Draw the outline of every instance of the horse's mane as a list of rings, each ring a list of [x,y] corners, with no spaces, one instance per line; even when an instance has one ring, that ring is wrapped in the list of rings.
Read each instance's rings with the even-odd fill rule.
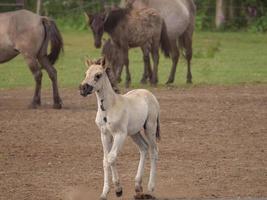
[[[116,27],[121,20],[125,19],[126,16],[129,12],[131,8],[116,8],[109,11],[108,16],[104,25],[104,30],[109,33],[111,33]]]

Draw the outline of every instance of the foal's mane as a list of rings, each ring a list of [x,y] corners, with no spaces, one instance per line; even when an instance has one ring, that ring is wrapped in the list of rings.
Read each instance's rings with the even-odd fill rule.
[[[121,20],[125,19],[126,16],[129,12],[130,8],[115,8],[108,12],[108,16],[104,25],[104,30],[109,33],[110,33],[116,28],[118,24]]]

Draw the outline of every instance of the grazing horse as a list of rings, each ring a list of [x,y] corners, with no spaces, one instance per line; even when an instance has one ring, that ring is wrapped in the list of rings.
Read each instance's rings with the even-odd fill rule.
[[[63,43],[61,35],[54,21],[46,17],[42,17],[26,10],[18,10],[20,11],[9,12],[0,14],[0,63],[6,62],[21,54],[24,58],[30,69],[35,79],[36,84],[34,96],[31,104],[31,108],[35,108],[41,104],[40,92],[41,88],[42,76],[41,67],[46,70],[52,82],[54,103],[54,108],[61,109],[62,103],[58,90],[57,77],[57,72],[53,65],[56,61],[63,47]],[[47,56],[48,45],[51,40],[51,53]]]
[[[165,23],[156,10],[151,8],[133,9],[130,7],[125,8],[118,8],[112,9],[107,12],[101,12],[93,15],[87,13],[89,21],[89,26],[91,27],[94,37],[96,47],[99,48],[101,47],[101,40],[104,32],[107,32],[110,36],[112,40],[123,53],[123,62],[126,66],[126,69],[128,69],[129,62],[128,53],[129,48],[141,47],[144,57],[144,70],[143,77],[141,82],[145,82],[149,77],[151,84],[156,84],[158,81],[158,75],[157,77],[159,58],[159,48],[160,46],[166,56],[169,56],[170,47],[169,40],[167,35]],[[153,72],[151,76],[150,71],[151,73],[150,65],[149,56],[150,52],[152,54],[153,62]],[[128,86],[131,80],[130,73],[127,73],[126,80],[126,86]]]
[[[193,0],[121,0],[121,6],[124,7],[131,6],[137,9],[145,7],[149,7],[158,10],[161,16],[164,20],[166,24],[168,36],[170,41],[171,47],[172,68],[168,79],[167,84],[174,83],[177,64],[179,60],[180,55],[179,48],[183,49],[185,52],[185,57],[187,61],[187,83],[192,83],[191,65],[192,53],[192,40],[194,29],[195,18],[196,12],[196,7]]]
[[[115,186],[117,196],[122,196],[122,187],[121,187],[116,166],[116,162],[119,151],[121,150],[127,136],[131,137],[133,141],[138,147],[140,151],[140,160],[135,180],[135,189],[138,198],[147,196],[143,194],[142,184],[142,177],[144,173],[144,165],[148,149],[149,149],[151,165],[149,182],[148,185],[148,190],[150,194],[155,190],[156,163],[158,158],[158,150],[156,141],[160,139],[159,118],[159,103],[153,94],[148,91],[143,89],[133,90],[124,95],[116,94],[113,90],[107,74],[105,65],[103,60],[99,62],[93,62],[87,59],[86,64],[88,67],[85,78],[80,85],[80,94],[85,97],[90,94],[95,93],[97,98],[98,105],[98,109],[96,117],[96,123],[101,132],[101,137],[104,155],[103,163],[104,173],[104,185],[101,199],[107,199],[107,195],[109,191],[109,169],[111,169],[113,182]],[[144,136],[140,133],[144,129]]]

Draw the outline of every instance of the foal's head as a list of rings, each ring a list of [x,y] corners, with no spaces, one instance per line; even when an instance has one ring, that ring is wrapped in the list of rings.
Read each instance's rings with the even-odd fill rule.
[[[82,82],[79,89],[80,89],[80,94],[85,97],[90,94],[101,89],[103,85],[103,81],[105,76],[106,76],[106,67],[103,66],[105,66],[104,59],[101,59],[97,61],[86,60],[85,63],[88,68],[87,72],[86,70],[85,78]]]
[[[95,43],[95,47],[98,48],[102,47],[101,46],[101,42],[104,31],[104,26],[107,16],[105,12],[102,12],[94,14],[86,13],[88,17],[88,24],[91,29],[93,33]]]

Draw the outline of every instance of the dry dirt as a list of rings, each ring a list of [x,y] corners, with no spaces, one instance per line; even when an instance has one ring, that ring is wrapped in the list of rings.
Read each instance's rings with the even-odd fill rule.
[[[162,198],[203,198],[246,197],[267,197],[267,85],[258,85],[254,86],[216,87],[205,86],[185,89],[154,89],[153,91],[159,100],[161,107],[161,137],[157,181],[156,196]],[[64,101],[64,109],[55,111],[51,107],[51,97],[50,90],[44,91],[42,100],[44,105],[35,111],[26,108],[31,99],[32,89],[15,89],[13,90],[0,90],[0,200],[38,200],[79,199],[79,195],[88,197],[85,199],[97,199],[102,189],[102,149],[99,132],[94,122],[96,111],[96,99],[94,95],[87,98],[80,97],[76,89],[62,89],[61,93]],[[139,158],[139,152],[132,142],[128,139],[118,159],[118,167],[124,192],[123,199],[131,199],[134,193],[134,178]],[[144,183],[145,189],[147,184],[149,165],[147,161]],[[115,199],[114,190],[111,190],[110,199]]]

